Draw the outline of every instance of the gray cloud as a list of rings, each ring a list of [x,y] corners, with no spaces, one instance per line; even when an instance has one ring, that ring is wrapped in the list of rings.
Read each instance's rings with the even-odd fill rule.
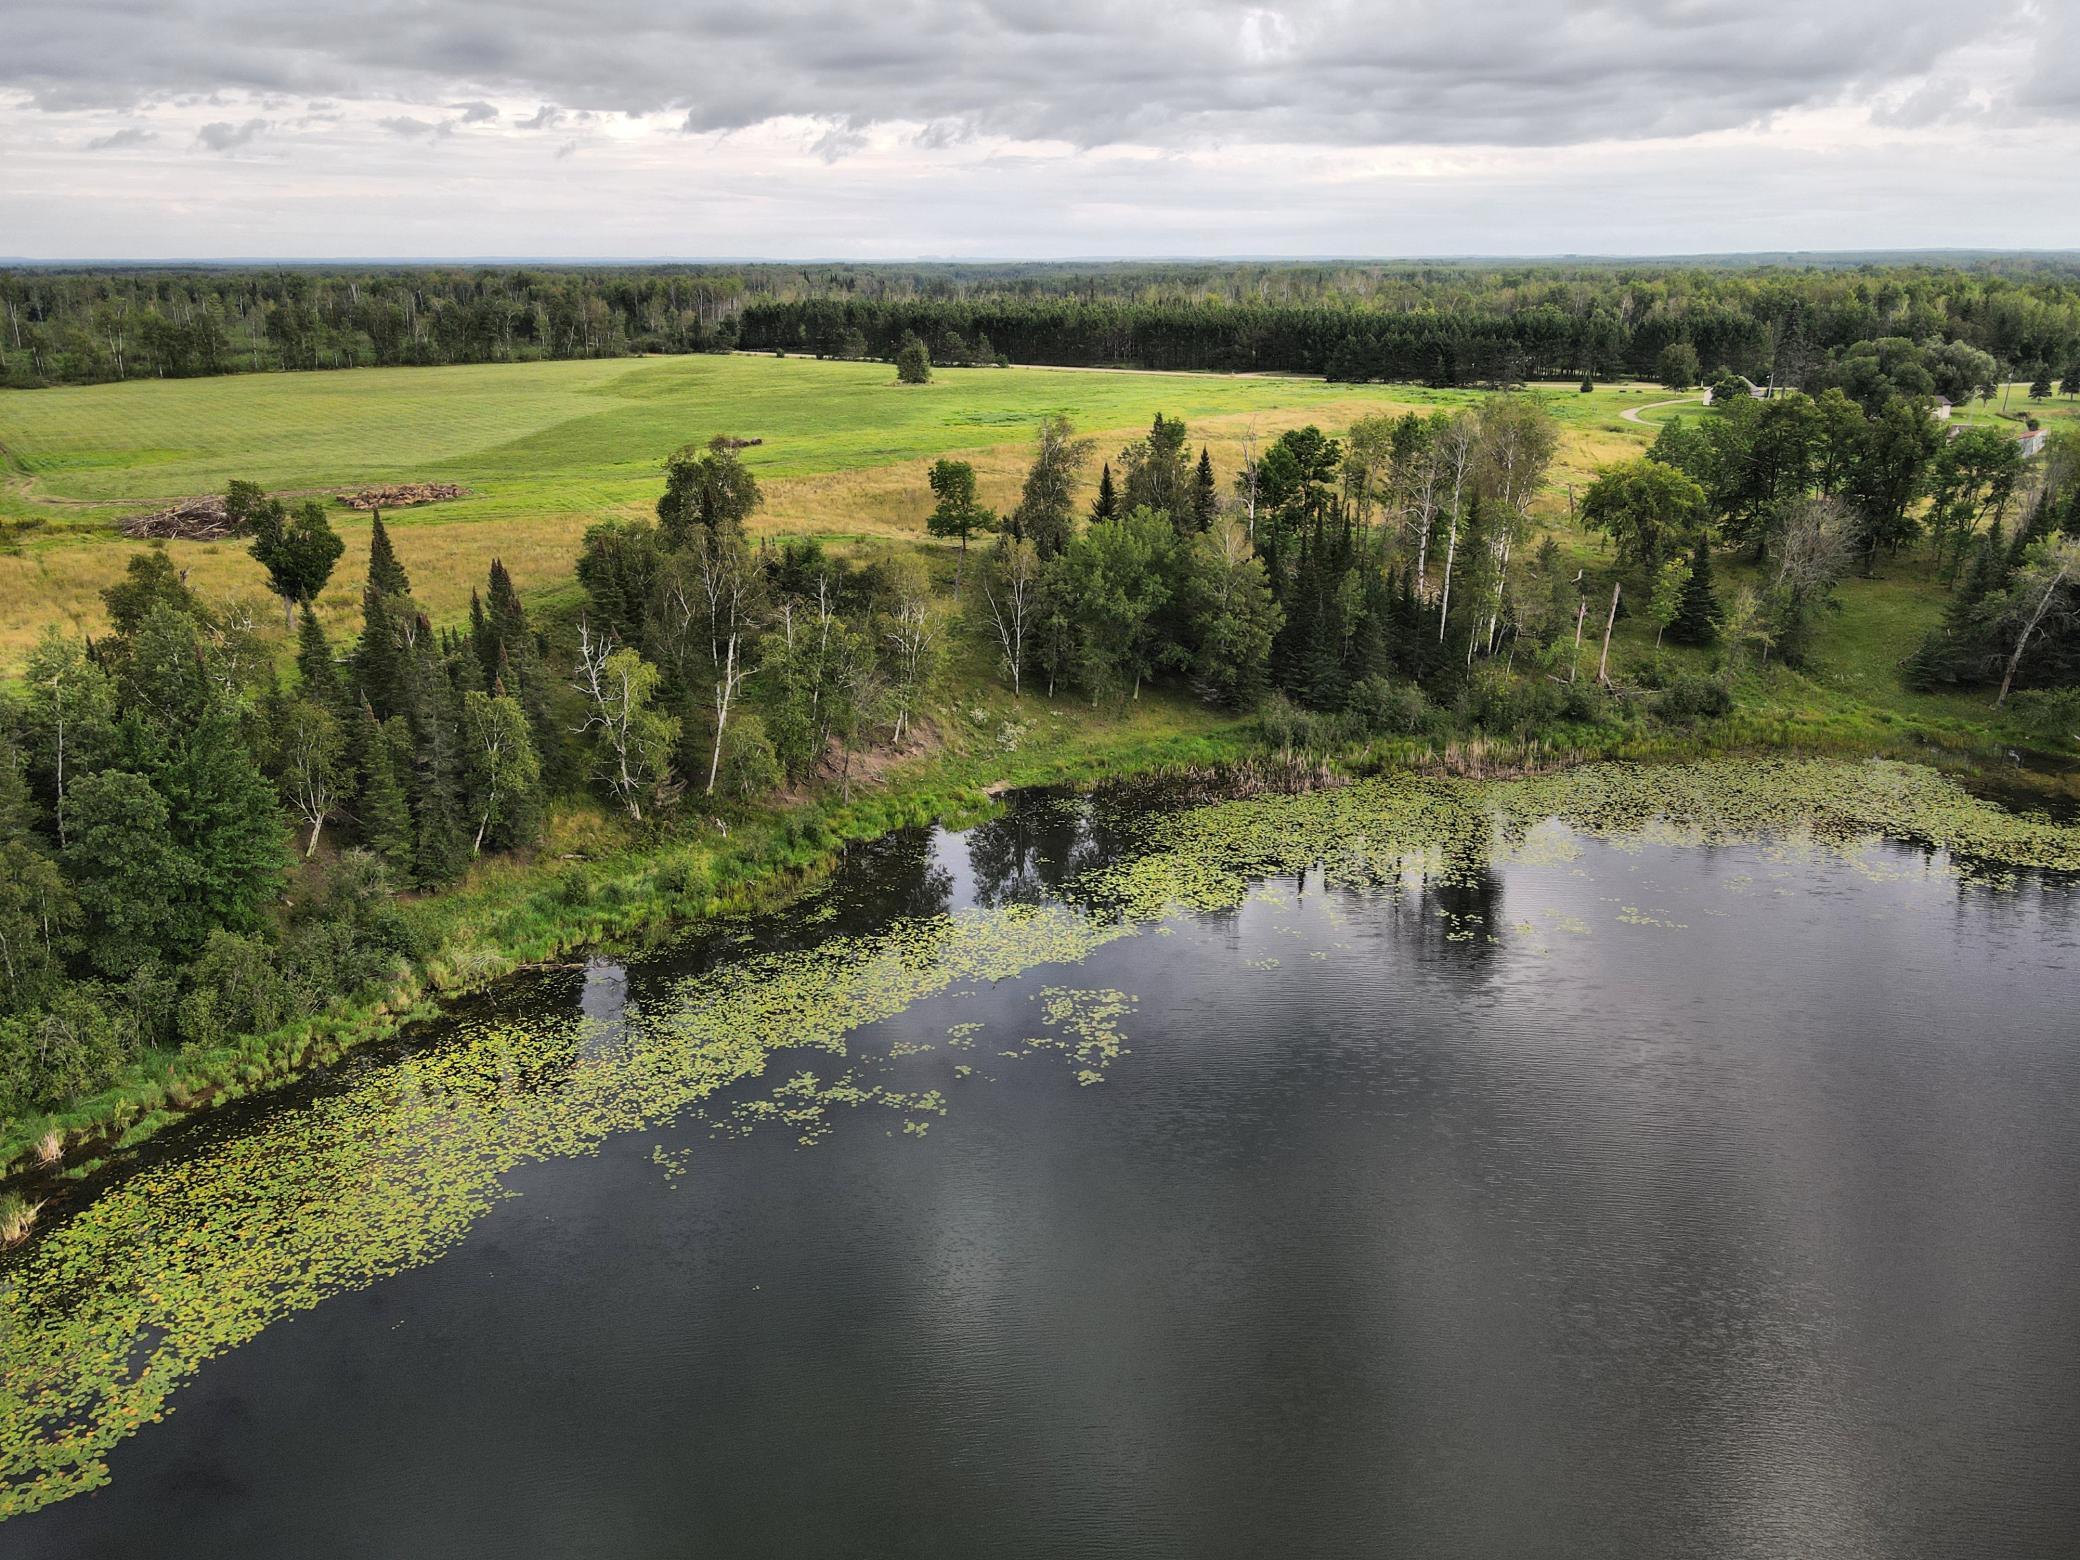
[[[2076,69],[2076,60],[2080,60],[2080,15],[2068,0],[2061,0],[2047,15],[2039,13],[2031,18],[2032,34],[2037,40],[2034,54],[2035,68],[2017,96],[2021,107],[2064,117],[2080,117],[2080,69]]]
[[[98,151],[142,145],[157,138],[157,131],[139,127],[128,127],[88,141],[85,150]]]
[[[1751,0],[1736,6],[1704,0],[1483,0],[1300,0],[1244,8],[1221,0],[1123,8],[1110,0],[816,0],[697,0],[668,10],[652,0],[600,0],[581,9],[526,0],[450,0],[438,7],[400,7],[391,0],[346,0],[320,9],[282,0],[17,0],[0,83],[27,91],[44,108],[110,107],[209,89],[358,98],[524,95],[544,105],[522,127],[549,130],[569,111],[674,112],[694,131],[730,131],[780,115],[815,115],[855,132],[891,120],[1092,145],[1131,140],[1182,147],[1223,141],[1544,145],[1689,134],[1752,124],[1790,109],[1877,100],[1940,68],[1963,46],[2006,37],[2037,51],[2028,102],[2041,114],[2080,113],[2068,20],[2048,24],[2028,0],[1990,0],[1965,18],[1951,0]]]
[[[498,109],[489,103],[481,101],[450,104],[450,110],[459,113],[460,117],[458,122],[465,125],[495,121],[500,117]]]
[[[406,116],[380,117],[376,122],[379,127],[391,134],[407,139],[432,137],[448,133],[449,125]]]
[[[848,156],[863,149],[869,141],[864,130],[841,124],[833,126],[812,143],[811,152],[827,164],[834,164]]]
[[[247,145],[271,128],[271,122],[263,118],[251,118],[237,125],[226,121],[217,121],[204,124],[198,131],[197,142],[209,150],[220,153],[230,151]]]
[[[517,128],[528,130],[546,130],[554,127],[565,118],[563,111],[551,104],[543,103],[538,108],[535,114],[526,119],[515,121]]]

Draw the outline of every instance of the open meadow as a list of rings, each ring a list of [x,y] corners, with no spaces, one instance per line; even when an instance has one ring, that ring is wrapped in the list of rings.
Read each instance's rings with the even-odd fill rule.
[[[660,464],[673,448],[720,433],[763,441],[743,454],[767,494],[754,530],[845,539],[920,537],[930,503],[925,476],[932,459],[952,454],[975,464],[982,501],[1003,510],[1015,501],[1038,420],[1065,411],[1110,459],[1160,412],[1188,421],[1194,446],[1206,443],[1225,484],[1239,467],[1245,440],[1312,422],[1334,433],[1366,414],[1472,404],[1481,392],[1329,384],[1317,379],[1013,367],[941,370],[927,386],[898,386],[886,364],[743,356],[691,356],[236,376],[0,393],[0,518],[15,535],[0,559],[0,669],[13,670],[46,622],[99,629],[99,595],[139,545],[116,533],[117,520],[244,479],[289,492],[419,480],[461,483],[467,498],[386,514],[420,600],[442,620],[458,618],[495,555],[537,596],[568,580],[581,533],[600,518],[648,514],[661,487]],[[1559,513],[1597,465],[1640,449],[1654,431],[1621,413],[1669,399],[1656,385],[1609,386],[1584,396],[1573,385],[1537,387],[1567,428],[1546,508]],[[240,542],[171,543],[177,562],[206,595],[261,594],[265,581]],[[332,514],[348,549],[318,605],[328,630],[351,630],[362,586],[367,520],[340,506]]]
[[[530,599],[547,606],[572,593],[579,538],[598,519],[651,514],[668,452],[718,433],[760,442],[742,452],[766,496],[752,530],[850,544],[923,539],[931,461],[953,455],[975,465],[980,499],[1002,512],[1015,504],[1039,418],[1064,411],[1110,460],[1160,412],[1189,423],[1192,446],[1207,445],[1224,487],[1241,465],[1246,442],[1312,422],[1337,435],[1362,415],[1472,406],[1487,392],[1328,383],[1316,378],[1034,367],[941,369],[927,386],[900,386],[887,364],[741,354],[246,375],[0,393],[0,675],[12,675],[47,623],[98,631],[105,621],[99,594],[141,545],[118,532],[119,519],[248,479],[288,494],[417,481],[459,483],[468,496],[385,514],[418,598],[441,623],[459,623],[492,558],[503,558]],[[1918,555],[1841,583],[1838,608],[1802,675],[1773,675],[1754,695],[1807,721],[1872,708],[1911,722],[1962,725],[1984,717],[1977,693],[1913,693],[1900,686],[1896,664],[1939,617],[1945,596]],[[1533,502],[1569,555],[1592,567],[1606,560],[1605,540],[1566,521],[1598,467],[1642,452],[1669,418],[1714,415],[1691,396],[1648,383],[1531,386],[1559,419],[1563,437],[1543,494]],[[205,597],[266,603],[264,575],[240,540],[166,544]],[[337,504],[330,517],[348,546],[317,606],[329,633],[350,637],[357,627],[369,522]],[[1958,408],[1958,422],[2017,424],[2023,411],[2054,425],[2077,415],[2071,399],[2034,403],[2012,385],[2008,420],[1998,399]],[[1614,666],[1626,666],[1653,642],[1645,620],[1627,617],[1614,640]],[[1099,460],[1085,472],[1086,499],[1095,489]]]

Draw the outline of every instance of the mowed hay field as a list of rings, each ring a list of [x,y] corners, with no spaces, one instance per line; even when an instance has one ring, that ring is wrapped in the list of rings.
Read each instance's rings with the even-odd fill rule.
[[[666,453],[718,433],[764,441],[743,453],[768,495],[756,530],[848,540],[920,537],[930,503],[925,471],[942,454],[973,461],[985,501],[1003,510],[1015,502],[1036,421],[1047,412],[1066,412],[1109,459],[1161,412],[1187,420],[1194,444],[1207,443],[1225,485],[1239,466],[1244,443],[1313,421],[1334,434],[1366,414],[1474,405],[1481,393],[1332,385],[1314,379],[1032,368],[938,370],[929,386],[897,386],[889,365],[738,355],[255,375],[0,393],[0,517],[20,533],[0,559],[0,671],[14,671],[45,623],[100,629],[100,593],[139,546],[115,533],[118,518],[248,479],[288,493],[413,480],[462,483],[468,498],[386,514],[419,598],[442,621],[458,620],[492,557],[503,557],[524,590],[539,593],[568,581],[580,535],[596,519],[650,513]],[[1585,396],[1572,387],[1539,387],[1567,428],[1548,503],[1560,510],[1597,464],[1641,449],[1654,429],[1622,420],[1622,410],[1668,398],[1657,386],[1605,387]],[[169,544],[177,562],[206,597],[263,596],[264,575],[236,542]],[[332,516],[349,549],[318,605],[329,630],[353,631],[366,549],[367,519],[337,505]]]

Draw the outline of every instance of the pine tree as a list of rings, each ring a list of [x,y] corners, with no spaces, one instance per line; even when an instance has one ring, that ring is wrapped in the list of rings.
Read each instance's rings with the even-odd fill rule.
[[[408,726],[401,715],[379,724],[369,703],[362,702],[356,759],[359,787],[354,806],[360,842],[401,875],[408,878],[412,855],[412,820],[404,780],[408,770],[411,740]]]
[[[498,648],[488,626],[481,595],[473,587],[470,600],[469,638],[472,651],[487,684],[495,676],[498,659]],[[492,566],[495,570],[498,566],[494,559]]]
[[[896,355],[897,376],[900,384],[927,384],[931,377],[931,358],[923,341],[913,333],[905,335]]]
[[[1976,680],[1985,675],[1993,659],[1982,639],[1981,604],[2004,588],[2012,571],[2012,559],[1999,518],[1978,543],[1969,568],[1963,574],[1945,608],[1943,621],[1931,630],[1902,668],[1902,681],[1910,688],[1922,690]]]
[[[1090,518],[1093,523],[1115,520],[1119,513],[1119,504],[1115,485],[1109,462],[1103,464],[1097,497],[1090,512]]]
[[[1215,476],[1208,448],[1203,445],[1195,473],[1191,498],[1192,521],[1194,529],[1202,533],[1210,529],[1218,512],[1218,495]]]
[[[304,695],[325,708],[338,710],[342,696],[339,671],[329,643],[314,613],[306,606],[301,615],[298,626],[298,646],[295,658]]]
[[[413,820],[413,877],[424,887],[451,881],[463,869],[469,855],[469,836],[463,822],[461,791],[463,775],[460,695],[424,616],[418,619],[408,671],[407,711],[411,744],[409,793]]]
[[[363,594],[363,625],[355,656],[356,681],[381,721],[406,711],[409,676],[409,637],[417,613],[409,598],[409,579],[394,553],[378,510],[373,520],[367,582]]]
[[[370,553],[366,590],[394,596],[409,596],[411,587],[407,573],[397,556],[382,521],[380,510],[373,511]]]
[[[1708,538],[1700,533],[1695,545],[1689,578],[1684,586],[1677,612],[1667,629],[1668,636],[1679,643],[1695,645],[1707,644],[1715,637],[1721,613],[1712,578],[1712,557]]]
[[[496,650],[486,670],[489,681],[500,682],[526,713],[546,784],[556,786],[570,781],[572,764],[566,726],[554,715],[551,680],[543,668],[540,649],[513,581],[502,561],[494,558],[490,564],[486,613],[487,633]]]

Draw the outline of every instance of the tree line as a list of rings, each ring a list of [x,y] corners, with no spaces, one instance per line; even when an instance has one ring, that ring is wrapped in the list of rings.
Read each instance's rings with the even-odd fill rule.
[[[1168,265],[836,266],[19,268],[0,274],[0,364],[12,385],[389,364],[480,362],[750,348],[890,359],[912,334],[939,360],[1309,372],[1339,379],[1496,386],[1543,377],[1653,376],[1670,348],[1690,350],[1703,365],[1801,385],[1812,368],[1859,341],[1963,342],[2025,377],[2063,375],[2080,357],[2080,282],[2069,264],[1986,261],[1968,264],[1765,265],[1753,264]]]

